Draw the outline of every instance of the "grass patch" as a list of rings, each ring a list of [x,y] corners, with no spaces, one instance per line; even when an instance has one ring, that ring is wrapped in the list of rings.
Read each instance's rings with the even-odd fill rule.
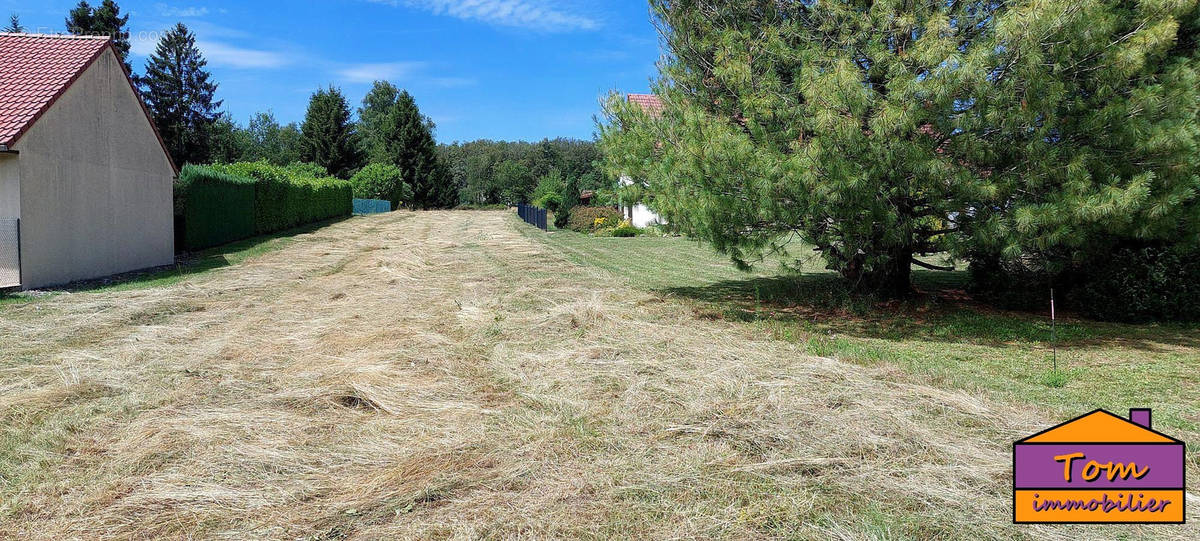
[[[84,293],[116,292],[170,286],[190,278],[223,268],[237,265],[246,261],[284,248],[294,242],[294,236],[314,232],[342,219],[319,222],[280,232],[251,238],[197,252],[178,255],[176,265],[122,274],[101,279],[77,282],[61,287],[31,292],[0,291],[0,306],[27,303],[50,298],[61,292]]]
[[[1160,427],[1186,437],[1200,436],[1200,405],[1195,398],[1200,390],[1200,328],[1175,324],[1111,324],[1069,317],[1058,321],[1058,371],[1052,370],[1051,329],[1046,315],[997,310],[975,303],[965,293],[966,273],[914,272],[914,283],[923,294],[917,300],[882,303],[867,302],[849,295],[836,275],[822,269],[819,260],[804,261],[799,273],[784,273],[777,261],[768,261],[753,273],[740,272],[723,256],[700,243],[682,238],[598,238],[567,232],[534,235],[576,263],[601,268],[634,286],[694,302],[700,318],[732,320],[755,326],[769,336],[803,345],[808,353],[871,366],[888,363],[901,367],[911,380],[956,389],[982,392],[1014,403],[1049,408],[1051,416],[1066,417],[1101,407],[1119,413],[1133,407],[1153,407]]]

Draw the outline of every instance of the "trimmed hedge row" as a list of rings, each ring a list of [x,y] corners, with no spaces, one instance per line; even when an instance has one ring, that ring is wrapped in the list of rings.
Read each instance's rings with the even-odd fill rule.
[[[301,164],[285,167],[279,167],[263,162],[244,162],[227,165],[212,166],[218,171],[245,178],[253,179],[255,183],[255,202],[254,217],[256,234],[265,234],[331,218],[352,215],[352,188],[349,182],[329,177],[318,178],[312,175],[316,172],[310,165]]]
[[[191,250],[213,247],[249,237],[255,234],[254,212],[255,208],[255,186],[252,180],[220,172],[206,166],[187,165],[181,170],[174,192],[175,205],[176,241],[177,246]]]
[[[349,182],[320,175],[319,169],[307,164],[279,167],[263,162],[250,163],[244,162],[228,165],[186,166],[181,173],[175,189],[177,246],[189,250],[202,249],[257,235],[271,233],[318,221],[352,215],[352,189]]]

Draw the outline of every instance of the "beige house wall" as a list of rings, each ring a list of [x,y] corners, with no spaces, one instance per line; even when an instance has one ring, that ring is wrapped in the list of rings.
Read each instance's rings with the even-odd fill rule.
[[[23,288],[50,286],[168,264],[174,262],[172,192],[174,171],[138,101],[112,49],[106,50],[12,147],[19,153]]]
[[[15,219],[20,217],[20,199],[19,166],[16,154],[6,153],[0,153],[0,219]]]

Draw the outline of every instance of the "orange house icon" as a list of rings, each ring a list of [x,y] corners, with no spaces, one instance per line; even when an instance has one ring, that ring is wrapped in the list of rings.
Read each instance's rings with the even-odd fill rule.
[[[1097,410],[1014,443],[1014,523],[1184,523],[1186,514],[1184,443],[1151,428],[1151,410],[1134,408],[1128,420],[1103,410]]]

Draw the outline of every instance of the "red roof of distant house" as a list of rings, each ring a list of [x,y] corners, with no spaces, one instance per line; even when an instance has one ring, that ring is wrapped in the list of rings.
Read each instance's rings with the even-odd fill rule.
[[[96,37],[0,33],[0,145],[8,146],[14,144],[105,49],[109,43],[108,38]]]
[[[628,94],[628,102],[637,104],[648,114],[653,117],[660,117],[664,109],[664,104],[659,96],[652,94]]]

